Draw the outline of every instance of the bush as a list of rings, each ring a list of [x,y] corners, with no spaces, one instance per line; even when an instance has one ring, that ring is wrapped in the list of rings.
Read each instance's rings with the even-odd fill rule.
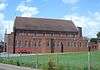
[[[20,64],[18,60],[17,62],[17,66],[20,66]]]
[[[5,60],[3,58],[0,58],[0,63],[1,63]]]
[[[51,60],[48,62],[48,70],[56,70],[56,66],[54,62]]]

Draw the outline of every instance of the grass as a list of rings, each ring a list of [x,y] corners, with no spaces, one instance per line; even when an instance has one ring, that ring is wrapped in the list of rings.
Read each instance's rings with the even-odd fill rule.
[[[60,69],[56,69],[58,70],[62,69],[60,70],[74,70],[72,69],[77,70],[87,70],[88,68],[87,69],[88,65],[88,53],[86,52],[68,52],[66,53],[60,54],[62,53],[55,54],[57,53],[53,54],[48,54],[36,55],[20,56],[5,58],[3,58],[4,62],[7,63],[8,61],[12,62],[16,62],[12,64],[17,64],[18,61],[20,65],[23,66],[33,67],[35,68],[38,63],[38,65],[39,68],[44,68],[44,69],[49,66],[48,65],[49,60],[53,60],[51,61],[55,63],[55,65]],[[100,68],[100,51],[93,51],[95,52],[91,52],[90,57],[91,70],[99,70]],[[10,62],[9,64],[11,64]]]

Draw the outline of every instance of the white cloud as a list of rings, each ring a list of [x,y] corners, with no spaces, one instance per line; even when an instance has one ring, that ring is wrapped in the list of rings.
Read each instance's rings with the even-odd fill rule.
[[[11,20],[6,20],[5,17],[5,13],[3,11],[6,9],[7,5],[6,0],[0,0],[0,40],[3,40],[5,31],[5,29],[7,29],[7,33],[10,33],[12,30],[13,25],[13,21]]]
[[[4,40],[4,36],[5,30],[7,30],[7,34],[10,34],[13,30],[13,22],[14,24],[13,20],[6,20],[4,14],[2,13],[0,13],[0,40]],[[2,16],[1,17],[1,15],[2,15]]]
[[[5,7],[6,3],[2,0],[0,0],[0,40],[3,40],[4,32],[4,23],[3,25],[4,17],[5,17],[3,11],[5,10],[6,6]]]
[[[0,21],[4,19],[4,17],[5,17],[3,13],[0,12]]]
[[[8,29],[7,30],[8,35],[9,33],[13,32],[13,27],[14,21],[12,20],[4,20],[3,22],[5,27],[4,28],[4,29]]]
[[[31,2],[33,0],[26,0],[26,2]]]
[[[30,6],[24,2],[22,2],[17,6],[16,10],[21,13],[21,16],[26,17],[31,17],[37,15],[39,12],[37,7],[31,6]],[[27,3],[31,1],[32,0],[26,0]]]
[[[83,28],[83,35],[85,36],[92,37],[96,37],[97,32],[99,32],[100,30],[100,12],[95,12],[94,14],[93,12],[91,16],[81,16],[83,15],[79,16],[78,14],[67,15],[63,17],[66,19],[68,19],[73,20],[73,21],[77,27],[78,26],[79,26]]]
[[[21,14],[21,16],[27,17],[31,17],[38,14],[39,12],[37,8],[35,7],[31,7],[23,5],[19,5],[17,8],[17,12],[18,10]]]
[[[73,5],[79,2],[79,0],[62,0],[64,3]]]
[[[0,0],[0,4],[5,3],[7,1],[5,0]]]
[[[4,34],[6,29],[7,29],[7,33],[11,33],[13,30],[13,22],[14,24],[13,20],[6,20],[5,17],[4,13],[0,13],[0,36],[3,36],[1,37],[0,38],[0,39],[3,38],[4,38]]]
[[[0,11],[4,10],[6,8],[7,4],[5,3],[0,3]]]

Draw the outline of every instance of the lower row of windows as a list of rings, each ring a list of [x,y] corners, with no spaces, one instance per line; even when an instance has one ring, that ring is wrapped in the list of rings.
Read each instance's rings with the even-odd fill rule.
[[[60,43],[56,44],[58,43],[52,45],[55,47],[59,47],[63,46],[72,47],[86,47],[88,45],[84,44],[84,46],[82,43],[78,43],[78,45],[76,42],[72,43],[73,42],[68,42],[67,45],[62,44],[64,43]],[[16,47],[40,47],[44,46],[44,44],[38,43],[31,43],[23,44],[19,43],[21,44],[16,44]],[[48,47],[51,47],[52,46],[51,43],[46,43],[47,48]]]

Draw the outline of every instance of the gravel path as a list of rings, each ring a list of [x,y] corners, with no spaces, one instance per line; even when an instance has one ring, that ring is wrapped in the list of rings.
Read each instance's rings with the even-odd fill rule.
[[[34,69],[25,67],[15,66],[15,65],[3,64],[0,63],[0,70],[36,70],[38,69]]]

